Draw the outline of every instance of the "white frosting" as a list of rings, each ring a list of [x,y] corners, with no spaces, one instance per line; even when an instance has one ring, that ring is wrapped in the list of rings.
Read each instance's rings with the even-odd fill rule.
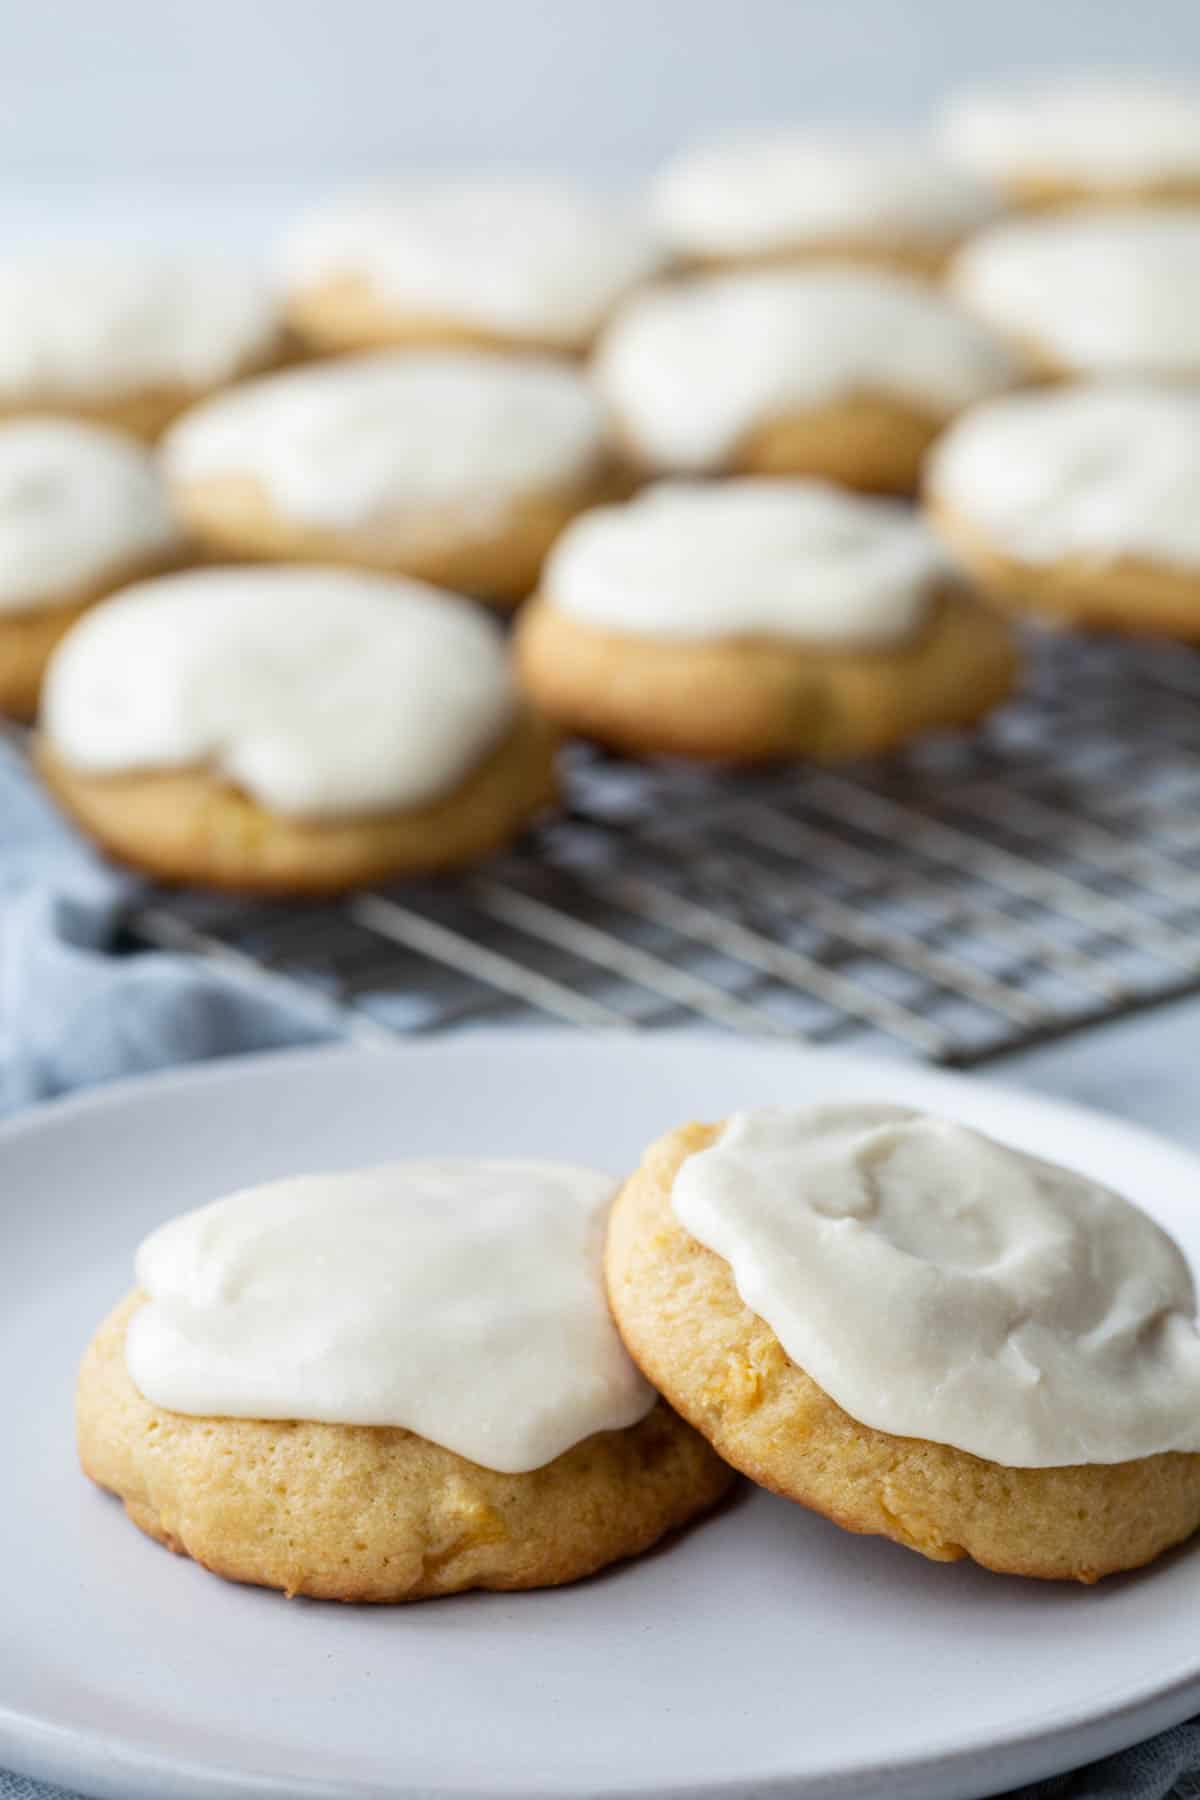
[[[815,481],[749,480],[718,483],[660,482],[626,505],[596,508],[573,522],[550,555],[542,586],[556,609],[599,628],[671,639],[767,635],[825,643],[891,642],[913,633],[927,611],[934,586],[945,570],[932,538],[909,510],[889,501],[864,498]]]
[[[35,253],[0,261],[0,395],[19,398],[105,395],[164,385],[206,386],[232,378],[244,365],[270,351],[278,331],[277,307],[269,289],[253,271],[216,260],[166,259],[144,253],[84,251],[69,253]]]
[[[1008,224],[982,234],[956,256],[951,285],[966,304],[994,326],[1036,346],[1072,370],[1095,373],[1200,374],[1200,212],[1149,208],[1088,211]]]
[[[236,1193],[166,1223],[142,1243],[137,1256],[137,1280],[150,1298],[129,1323],[125,1360],[134,1383],[151,1402],[184,1414],[300,1420],[405,1428],[488,1468],[515,1473],[541,1467],[593,1433],[630,1427],[646,1415],[656,1399],[621,1345],[607,1307],[602,1276],[603,1240],[615,1183],[593,1171],[548,1162],[447,1160],[403,1162],[360,1172],[299,1177]]]
[[[729,1263],[742,1300],[769,1325],[790,1357],[854,1419],[891,1434],[945,1443],[1010,1468],[1115,1463],[1169,1450],[1200,1451],[1200,1348],[1191,1275],[1176,1244],[1133,1204],[1075,1173],[1015,1151],[956,1124],[887,1106],[832,1106],[738,1114],[728,1122],[713,1147],[685,1160],[673,1185],[672,1208],[685,1229]]]
[[[181,482],[230,475],[251,476],[263,484],[276,508],[293,518],[336,527],[351,527],[410,510],[449,504],[485,522],[514,497],[579,481],[604,451],[598,403],[578,370],[549,358],[509,358],[469,352],[373,354],[290,371],[229,390],[189,412],[169,433],[164,445],[168,476]]]
[[[1200,571],[1200,393],[1151,387],[1098,386],[1059,389],[997,400],[961,418],[937,443],[927,466],[928,491],[952,513],[982,530],[992,542],[1026,561],[1038,563],[1074,556],[1098,560],[1143,557]]]
[[[661,259],[646,226],[632,209],[545,179],[481,177],[414,180],[337,200],[300,223],[284,251],[289,284],[300,289],[345,276],[364,280],[386,300],[413,314],[463,321],[510,336],[583,346],[624,291],[653,271]]]
[[[899,276],[842,268],[812,268],[706,277],[655,290],[625,306],[602,340],[596,371],[602,394],[641,454],[659,467],[700,471],[720,468],[748,430],[770,418],[874,389],[936,413],[949,413],[1009,385],[1019,376],[1019,362],[994,336],[926,286]]]
[[[737,136],[683,153],[662,172],[653,191],[654,210],[665,238],[682,255],[756,255],[831,239],[938,249],[985,222],[995,212],[995,200],[976,178],[942,158],[934,148],[901,134],[875,131],[852,133],[793,129]]]
[[[994,178],[1056,177],[1083,184],[1118,185],[1169,179],[1200,179],[1200,84],[1152,77],[1084,75],[1033,82],[1012,88],[977,90],[957,98],[943,112],[939,134],[947,152],[981,175]]]
[[[155,464],[146,448],[116,432],[69,421],[30,419],[0,424],[0,616],[55,605],[80,588],[169,549],[175,543],[175,532]]]
[[[365,814],[416,807],[453,789],[497,743],[512,722],[516,699],[499,625],[471,604],[416,582],[325,569],[244,568],[193,571],[139,584],[91,610],[68,634],[51,659],[43,692],[42,723],[55,749],[70,765],[92,774],[209,765],[276,813],[303,816]]]

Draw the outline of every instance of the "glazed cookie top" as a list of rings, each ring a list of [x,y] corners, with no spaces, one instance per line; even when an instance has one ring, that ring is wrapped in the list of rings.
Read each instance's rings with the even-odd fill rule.
[[[416,582],[341,571],[246,568],[196,570],[139,584],[95,608],[68,633],[50,661],[43,696],[42,725],[54,750],[76,770],[96,774],[208,765],[276,814],[303,816],[366,814],[417,807],[454,789],[500,740],[513,720],[517,701],[499,626],[472,604]]]
[[[408,314],[469,323],[513,337],[583,348],[622,293],[653,271],[662,258],[645,224],[632,209],[553,181],[517,176],[506,178],[483,176],[406,181],[335,201],[300,222],[284,250],[286,277],[292,288],[311,288],[339,278],[357,278]]]
[[[93,397],[165,386],[205,387],[232,378],[241,368],[271,351],[280,329],[277,305],[267,285],[250,270],[215,259],[170,259],[135,251],[80,250],[70,254],[35,253],[0,261],[0,397]]]
[[[154,460],[139,443],[116,432],[87,424],[49,419],[22,419],[0,425],[0,615],[54,606],[70,599],[78,590],[173,548],[177,538]]]
[[[605,453],[600,410],[588,385],[574,368],[548,357],[508,357],[468,351],[367,355],[289,371],[237,387],[191,410],[168,434],[163,446],[168,477],[181,482],[233,475],[251,476],[264,486],[277,509],[298,519],[336,526],[361,525],[374,515],[451,503],[486,527],[510,497],[572,485],[584,479]]]
[[[602,1276],[603,1239],[615,1182],[591,1170],[553,1163],[456,1159],[402,1162],[364,1171],[300,1177],[239,1192],[170,1221],[145,1240],[137,1255],[137,1279],[149,1298],[130,1322],[125,1353],[132,1381],[152,1403],[193,1415],[305,1420],[405,1428],[490,1469],[516,1473],[541,1467],[588,1436],[633,1425],[648,1413],[657,1398],[623,1349],[608,1310]]]
[[[657,289],[627,304],[603,336],[596,369],[600,390],[623,431],[643,458],[660,467],[699,471],[717,469],[732,455],[748,429],[791,410],[814,407],[871,391],[899,397],[934,414],[946,414],[1012,384],[1020,372],[1019,360],[992,333],[920,283],[899,276],[842,268],[812,268],[703,277]]]
[[[936,444],[927,467],[927,490],[934,503],[984,532],[993,544],[1027,562],[1042,563],[1077,556],[1108,558],[1138,557],[1200,570],[1200,394],[1149,386],[1086,386],[1013,396],[989,403],[956,422]]]
[[[1044,353],[1068,370],[1092,373],[1200,374],[1200,214],[1172,208],[1106,209],[1010,223],[985,232],[956,255],[951,273],[952,288],[981,318]]]
[[[864,498],[816,481],[748,480],[717,483],[661,482],[625,505],[595,508],[574,521],[552,551],[543,578],[543,591],[557,610],[600,629],[677,639],[766,635],[824,644],[889,643],[910,635],[921,623],[946,569],[935,543],[909,510],[889,501]]]
[[[1200,84],[1175,82],[1162,78],[1096,74],[1037,81],[1009,88],[982,89],[959,96],[943,110],[939,135],[947,152],[967,167],[993,179],[1060,178],[1083,185],[1116,186],[1176,179],[1200,179]]]
[[[934,147],[896,133],[782,129],[736,136],[684,152],[663,170],[653,189],[653,209],[665,240],[679,253],[690,256],[754,256],[824,242],[860,241],[885,246],[910,244],[938,249],[985,222],[995,213],[995,200],[976,178],[942,158]]]
[[[789,1357],[857,1421],[891,1434],[948,1444],[1009,1468],[1115,1463],[1170,1450],[1200,1451],[1200,1348],[1191,1275],[1175,1243],[1132,1203],[1079,1175],[1017,1151],[957,1124],[895,1107],[859,1105],[766,1110],[732,1116],[712,1146],[686,1159],[673,1184],[672,1207],[683,1228],[729,1263],[742,1301],[770,1325]]]

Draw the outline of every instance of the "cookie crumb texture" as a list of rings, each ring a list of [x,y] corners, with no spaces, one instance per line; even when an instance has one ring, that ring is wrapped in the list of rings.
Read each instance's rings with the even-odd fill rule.
[[[662,1402],[634,1427],[588,1438],[541,1469],[517,1476],[487,1470],[404,1429],[189,1417],[154,1407],[136,1390],[125,1365],[126,1324],[145,1297],[137,1292],[122,1302],[98,1331],[82,1361],[77,1396],[78,1453],[86,1475],[121,1499],[132,1522],[151,1537],[224,1577],[312,1598],[394,1604],[478,1588],[509,1590],[554,1586],[590,1575],[613,1561],[636,1555],[715,1504],[734,1479],[733,1471]]]
[[[418,516],[384,514],[367,524],[344,528],[307,524],[286,516],[275,504],[263,483],[252,477],[236,475],[176,481],[173,492],[178,515],[197,543],[205,545],[214,555],[237,561],[315,564],[406,576],[510,610],[531,592],[553,542],[582,510],[627,497],[632,485],[627,474],[611,465],[596,469],[590,478],[553,490],[507,496],[485,528],[466,505],[423,506]]]
[[[43,735],[34,743],[34,762],[51,795],[82,830],[108,854],[163,881],[204,886],[236,893],[317,897],[337,894],[392,877],[440,873],[476,862],[511,842],[537,813],[554,803],[557,793],[554,759],[558,741],[556,730],[526,709],[499,747],[450,794],[408,811],[340,819],[296,819],[274,814],[220,776],[202,768],[92,776],[69,767]]]
[[[515,635],[515,655],[524,687],[542,711],[565,728],[634,755],[662,754],[751,763],[799,756],[824,762],[882,753],[928,730],[971,726],[1010,696],[1019,672],[1018,646],[1006,621],[956,591],[939,596],[927,625],[909,642],[883,647],[826,648],[773,637],[677,640],[603,631],[561,612],[548,592],[522,611]]]
[[[991,603],[1017,615],[1040,614],[1049,621],[1069,627],[1137,636],[1161,636],[1200,644],[1200,571],[1150,560],[1147,556],[1075,553],[1037,564],[1012,555],[991,541],[987,533],[934,494],[927,500],[926,515],[952,553]]]
[[[625,1344],[646,1375],[727,1460],[760,1484],[856,1533],[886,1537],[937,1562],[969,1558],[996,1572],[1085,1583],[1146,1564],[1200,1527],[1200,1455],[1169,1453],[1118,1464],[1014,1470],[949,1446],[893,1436],[856,1422],[788,1357],[772,1330],[740,1300],[729,1265],[687,1233],[675,1218],[669,1196],[682,1161],[712,1143],[721,1127],[695,1124],[682,1127],[654,1145],[615,1202],[606,1262],[610,1299]]]

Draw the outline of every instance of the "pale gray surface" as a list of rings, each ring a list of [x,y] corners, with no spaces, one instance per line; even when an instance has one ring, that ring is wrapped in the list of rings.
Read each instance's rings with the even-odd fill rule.
[[[1009,1784],[1099,1756],[1189,1713],[1200,1697],[1200,1558],[1185,1555],[1092,1590],[1000,1580],[964,1564],[941,1569],[884,1542],[858,1540],[761,1492],[747,1496],[661,1554],[574,1589],[525,1597],[477,1596],[408,1611],[325,1608],[223,1584],[159,1551],[78,1478],[65,1431],[75,1359],[90,1326],[126,1284],[133,1245],[160,1217],[223,1189],[302,1167],[338,1166],[439,1149],[581,1157],[618,1170],[670,1122],[747,1103],[877,1092],[957,1114],[1125,1187],[1200,1257],[1199,1168],[1192,1157],[1111,1121],[1089,1118],[956,1077],[811,1053],[664,1037],[638,1043],[525,1036],[500,1043],[475,1038],[376,1052],[322,1051],[167,1076],[139,1090],[114,1088],[3,1128],[6,1205],[0,1213],[0,1360],[23,1377],[10,1391],[10,1434],[23,1446],[0,1488],[0,1537],[22,1551],[10,1559],[0,1629],[0,1760],[117,1800],[195,1800],[212,1795],[648,1795],[807,1796],[931,1800]]]
[[[1083,65],[1200,66],[1200,9],[1193,0],[1001,0],[840,0],[430,0],[105,0],[62,0],[58,5],[8,5],[0,22],[0,164],[9,176],[216,177],[223,173],[323,177],[425,161],[555,162],[614,180],[643,170],[684,136],[729,123],[806,115],[915,119],[946,86],[983,73]]]

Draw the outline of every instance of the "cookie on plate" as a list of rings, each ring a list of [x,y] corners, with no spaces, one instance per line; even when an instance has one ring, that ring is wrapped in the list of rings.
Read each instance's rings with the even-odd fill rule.
[[[938,134],[945,151],[964,168],[997,185],[1012,203],[1030,211],[1100,203],[1200,203],[1200,84],[1157,77],[1082,74],[1023,83],[1019,86],[981,89],[957,96],[943,109]]]
[[[606,1265],[611,1305],[626,1346],[651,1381],[727,1460],[758,1482],[855,1532],[885,1536],[937,1562],[968,1558],[999,1572],[1086,1582],[1146,1563],[1200,1527],[1200,1349],[1191,1276],[1178,1247],[1135,1206],[1078,1175],[1007,1148],[961,1126],[893,1107],[845,1105],[739,1113],[720,1126],[689,1124],[652,1145],[612,1210]]]
[[[351,565],[414,577],[505,605],[514,604],[532,588],[549,545],[576,511],[624,489],[606,440],[598,406],[581,373],[558,359],[465,351],[366,354],[276,374],[229,391],[185,414],[164,440],[164,467],[177,512],[195,537],[219,556]]]
[[[548,561],[540,593],[519,616],[514,649],[520,678],[536,705],[565,728],[636,755],[658,753],[749,762],[794,757],[832,760],[883,752],[928,729],[972,724],[1007,697],[1016,679],[1017,655],[1009,626],[976,603],[949,570],[929,532],[898,502],[864,498],[813,481],[744,481],[721,483],[663,482],[626,505],[596,509],[570,526]]]
[[[288,347],[277,303],[268,286],[253,271],[217,259],[159,257],[145,252],[80,250],[72,253],[29,252],[0,259],[0,417],[39,414],[77,417],[154,439],[174,416],[201,397],[241,377],[283,361]]]
[[[713,1505],[734,1479],[726,1464],[654,1394],[623,1350],[606,1307],[601,1269],[604,1223],[615,1184],[590,1170],[552,1164],[453,1159],[282,1181],[224,1198],[160,1227],[137,1253],[138,1287],[101,1326],[84,1358],[77,1391],[78,1444],[85,1473],[121,1498],[133,1523],[226,1578],[341,1601],[401,1602],[478,1588],[517,1589],[558,1585],[635,1554]]]
[[[687,264],[714,265],[834,260],[892,267],[922,276],[937,273],[953,246],[994,217],[998,207],[990,187],[925,143],[896,132],[784,128],[734,136],[683,151],[660,173],[652,193],[652,209],[665,243]]]
[[[284,249],[288,315],[301,336],[318,349],[331,351],[439,346],[538,350],[573,355],[583,353],[620,297],[659,267],[662,257],[646,225],[633,208],[554,181],[527,176],[478,175],[403,181],[334,200],[299,221]]]
[[[63,808],[108,852],[163,879],[262,893],[330,894],[394,876],[458,868],[509,842],[554,796],[554,731],[517,698],[499,625],[469,602],[414,582],[340,570],[247,568],[197,570],[140,584],[95,607],[61,642],[48,667],[35,752],[37,768]]]
[[[1013,221],[983,232],[955,256],[949,271],[950,286],[961,302],[1030,357],[1041,376],[1047,379],[1144,377],[1193,380],[1200,377],[1200,208],[1096,208]]]
[[[956,423],[935,448],[927,467],[926,494],[929,519],[983,591],[1000,603],[1072,624],[1131,633],[1153,633],[1200,641],[1200,392],[1156,386],[1115,384],[1050,390],[992,401]]]
[[[32,418],[0,423],[0,712],[29,721],[36,711],[44,668],[59,639],[94,602],[131,580],[162,570],[181,560],[183,552],[155,463],[142,443],[106,428],[69,420]]]
[[[600,344],[595,373],[618,440],[635,463],[651,471],[816,476],[868,491],[911,493],[917,483],[921,459],[941,427],[962,408],[1018,382],[1025,365],[1003,342],[926,285],[899,275],[843,268],[809,268],[702,276],[649,290],[624,306]]]

